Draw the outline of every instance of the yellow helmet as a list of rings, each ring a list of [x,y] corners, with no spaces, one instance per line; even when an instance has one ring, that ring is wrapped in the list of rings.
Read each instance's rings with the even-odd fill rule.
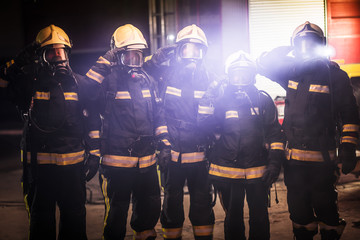
[[[72,45],[68,36],[61,28],[54,25],[48,25],[50,26],[44,28],[40,30],[36,37],[36,43],[37,43],[42,47],[55,44],[62,44],[70,48],[72,47]]]
[[[292,36],[291,41],[292,45],[294,46],[296,39],[301,38],[307,36],[312,36],[318,38],[322,41],[323,44],[325,44],[325,38],[324,34],[322,30],[318,25],[311,23],[308,21],[307,21],[303,24],[302,24],[295,29]]]
[[[206,36],[202,29],[197,26],[196,27],[195,23],[184,28],[178,32],[176,39],[176,43],[178,43],[182,41],[194,42],[195,43],[200,43],[208,47],[207,40]]]
[[[143,49],[148,48],[147,43],[140,30],[134,26],[130,24],[126,24],[116,29],[111,38],[111,43],[110,45],[111,49],[120,48],[132,48]]]

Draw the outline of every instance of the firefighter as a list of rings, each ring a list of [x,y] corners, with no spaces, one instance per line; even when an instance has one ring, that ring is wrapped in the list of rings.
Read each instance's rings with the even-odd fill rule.
[[[41,30],[38,34],[35,41],[27,47],[16,57],[1,68],[1,80],[10,96],[22,113],[25,123],[22,142],[23,180],[23,188],[26,207],[29,212],[30,228],[29,239],[56,239],[56,224],[55,211],[57,203],[60,211],[60,218],[58,239],[87,239],[86,232],[86,211],[85,207],[86,195],[86,180],[89,181],[97,172],[100,158],[99,149],[99,135],[100,119],[90,108],[84,109],[88,105],[84,79],[74,73],[69,66],[69,56],[72,45],[68,36],[62,29],[54,25],[50,25]],[[88,158],[84,165],[85,154]]]
[[[105,55],[100,57],[94,66],[85,74],[95,85],[96,89],[104,91],[100,94],[104,102],[100,110],[103,118],[101,137],[101,156],[100,183],[105,201],[105,214],[103,234],[103,239],[125,239],[126,227],[130,199],[132,200],[133,210],[130,224],[134,232],[134,239],[156,239],[156,233],[154,228],[159,218],[161,205],[160,192],[156,168],[155,141],[165,136],[164,130],[165,126],[157,107],[157,88],[155,82],[142,68],[144,51],[147,47],[147,43],[139,29],[130,24],[126,24],[116,29],[111,38],[110,49]]]
[[[209,158],[211,163],[209,173],[215,187],[219,195],[221,203],[226,214],[224,225],[225,239],[245,240],[244,207],[245,193],[249,209],[249,239],[270,239],[270,232],[268,212],[268,188],[277,180],[284,158],[284,137],[278,120],[276,107],[272,99],[266,92],[258,90],[255,86],[256,64],[245,52],[239,51],[230,55],[226,61],[225,70],[227,81],[222,86],[218,87],[220,95],[215,100],[208,97],[214,95],[206,93],[201,103],[201,107],[205,113],[202,117],[201,123],[204,128],[215,130],[219,136],[215,142]]]
[[[354,169],[356,162],[355,148],[358,138],[359,121],[357,107],[348,76],[336,63],[332,62],[323,54],[326,42],[323,32],[319,26],[309,22],[305,22],[294,30],[291,41],[292,45],[279,47],[261,56],[258,60],[258,67],[262,74],[279,83],[287,92],[285,104],[285,116],[283,126],[287,141],[287,146],[286,150],[287,160],[284,166],[284,177],[288,193],[287,197],[290,216],[293,223],[293,231],[296,239],[313,239],[314,235],[318,233],[318,226],[320,226],[321,239],[339,239],[345,226],[345,221],[339,218],[337,202],[337,192],[335,186],[338,173],[336,158],[337,141],[335,136],[339,135],[338,157],[342,164],[342,173],[347,174]]]
[[[207,40],[203,31],[197,25],[189,25],[178,32],[175,46],[168,46],[160,49],[146,61],[146,66],[152,74],[158,78],[163,112],[166,122],[165,130],[170,135],[168,141],[160,142],[158,161],[162,176],[162,184],[164,188],[164,200],[160,219],[163,229],[163,238],[168,239],[181,239],[184,219],[183,200],[185,181],[190,195],[190,207],[189,218],[193,227],[194,239],[212,239],[214,220],[214,214],[212,208],[211,186],[208,180],[208,163],[205,157],[205,150],[207,142],[206,135],[198,128],[196,120],[199,110],[198,105],[210,81],[207,72],[203,66],[202,61],[207,49]]]

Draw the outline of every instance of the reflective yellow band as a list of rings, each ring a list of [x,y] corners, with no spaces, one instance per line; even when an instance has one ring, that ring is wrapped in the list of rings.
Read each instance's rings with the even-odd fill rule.
[[[209,174],[212,175],[226,178],[237,179],[251,179],[258,178],[262,177],[264,172],[265,172],[266,166],[262,166],[250,168],[242,169],[244,168],[236,168],[220,166],[212,163],[210,166]]]
[[[98,149],[93,149],[95,150],[91,150],[90,153],[91,154],[95,156],[101,157],[100,156],[100,150]]]
[[[358,139],[356,137],[348,136],[342,136],[341,139],[341,143],[348,143],[357,144]]]
[[[150,155],[142,157],[122,156],[114,155],[104,155],[101,160],[101,164],[109,166],[118,167],[122,167],[129,168],[136,167],[139,162],[139,168],[145,168],[154,165],[156,161],[155,154],[151,155]]]
[[[116,94],[115,99],[131,99],[130,93],[127,91],[118,91]]]
[[[175,162],[178,162],[179,157],[180,153],[178,152],[174,152],[176,151],[171,150],[171,154],[172,158],[171,160]]]
[[[37,163],[40,164],[45,164],[66,165],[70,165],[78,163],[83,161],[84,159],[84,151],[85,153],[84,149],[83,151],[71,153],[62,154],[56,153],[40,153],[42,152],[37,153]],[[28,163],[31,163],[31,153],[27,151],[27,155]]]
[[[12,65],[14,64],[14,60],[13,59],[7,62],[6,63],[6,67],[8,68]]]
[[[96,63],[104,64],[107,65],[111,65],[111,64],[108,60],[101,56],[100,56],[97,61]]]
[[[134,229],[133,233],[134,231],[134,239],[137,240],[145,240],[149,238],[147,237],[156,237],[156,235],[157,235],[155,230],[153,229],[151,230],[147,230],[140,232],[136,232]]]
[[[89,137],[93,139],[100,138],[100,131],[98,130],[93,130],[95,131],[90,131],[88,135],[89,135]]]
[[[8,86],[9,82],[1,78],[0,79],[0,87],[5,88]]]
[[[78,101],[78,94],[75,92],[64,92],[64,94],[65,100],[69,100]]]
[[[155,136],[156,136],[160,135],[164,133],[168,133],[168,129],[167,126],[160,126],[156,128],[155,131]]]
[[[151,96],[150,90],[148,89],[144,89],[146,90],[142,90],[143,99],[144,98],[150,98]]]
[[[110,200],[107,194],[108,192],[108,182],[106,177],[102,174],[101,173],[102,183],[102,187],[101,185],[103,196],[104,196],[105,208],[104,224],[103,229],[103,233],[107,224],[107,220],[109,215],[110,207]]]
[[[251,108],[251,114],[254,115],[259,115],[259,108],[257,107],[253,107],[255,108]]]
[[[180,238],[182,235],[182,228],[165,228],[161,229],[163,230],[163,235],[164,239],[173,239]]]
[[[182,93],[181,89],[178,89],[173,87],[167,86],[166,93],[167,94],[174,95],[180,97],[181,97],[181,91]]]
[[[271,142],[270,149],[277,150],[284,150],[284,144],[280,142],[273,142],[272,144]]]
[[[296,90],[297,90],[298,84],[300,83],[293,81],[289,80],[288,84],[288,88],[290,88]]]
[[[311,84],[309,88],[309,92],[325,93],[328,93],[326,94],[330,93],[329,88],[329,86],[323,85],[315,85]]]
[[[198,109],[198,113],[201,114],[214,114],[214,107],[204,106],[200,106],[199,104]]]
[[[50,98],[50,92],[37,92],[39,91],[35,92],[34,99],[43,100],[49,100]]]
[[[145,57],[144,62],[146,62],[152,59],[152,55]]]
[[[301,161],[320,162],[324,162],[323,156],[321,152],[319,151],[300,150],[298,149],[286,149],[286,156],[289,161],[291,159]],[[336,155],[335,149],[331,151],[329,151],[329,155],[331,160],[334,160]]]
[[[298,223],[292,222],[293,226],[293,228],[297,229],[304,228],[309,231],[312,231],[317,230],[318,226],[317,222],[312,222],[306,225],[296,224]]]
[[[201,99],[205,93],[205,91],[194,91],[194,98]]]
[[[225,114],[225,118],[227,119],[232,118],[239,118],[238,113],[237,111],[227,111]]]
[[[203,152],[194,152],[190,153],[182,153],[181,156],[181,162],[184,163],[193,163],[200,162],[205,160],[205,153]],[[172,160],[172,161],[177,162],[179,162],[178,161],[180,154],[181,153],[171,150]]]
[[[358,132],[359,130],[359,125],[355,124],[346,124],[344,125],[343,126],[343,132]]]
[[[214,225],[208,225],[204,226],[193,226],[193,231],[195,236],[210,236],[214,233],[213,232]]]
[[[103,82],[104,78],[105,77],[100,74],[96,72],[91,69],[86,73],[86,76],[90,78],[91,79],[92,79],[101,84]]]
[[[166,139],[162,139],[161,141],[167,146],[171,146],[171,143]]]

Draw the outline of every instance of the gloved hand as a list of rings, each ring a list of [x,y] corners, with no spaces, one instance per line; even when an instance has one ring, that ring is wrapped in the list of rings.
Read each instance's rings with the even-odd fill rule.
[[[96,174],[98,170],[100,161],[100,157],[93,155],[90,154],[87,159],[85,163],[85,167],[84,169],[86,177],[86,181],[89,182]]]
[[[160,65],[161,63],[165,62],[171,58],[175,53],[175,51],[176,45],[172,45],[168,46],[165,46],[161,48],[158,49],[153,55],[151,59],[156,65]]]
[[[339,158],[341,163],[342,161],[342,172],[343,174],[347,174],[351,172],[356,166],[357,161],[356,158],[356,147],[354,144],[348,143],[342,143],[339,150]]]
[[[285,158],[285,154],[284,151],[280,150],[270,150],[268,158],[269,160],[269,162],[265,171],[262,177],[262,180],[266,186],[270,186],[277,180],[280,173],[281,167]]]
[[[37,50],[40,46],[36,41],[33,42],[25,47],[14,59],[15,64],[20,68],[24,66],[32,63],[36,61],[35,60],[37,56],[36,52]]]
[[[164,172],[167,168],[168,163],[171,161],[171,148],[169,147],[163,147],[160,151],[157,157],[158,161],[158,166],[159,164],[160,171]]]
[[[110,62],[112,66],[115,65],[116,65],[117,59],[118,61],[117,55],[121,50],[117,48],[109,50],[108,50],[103,57]]]

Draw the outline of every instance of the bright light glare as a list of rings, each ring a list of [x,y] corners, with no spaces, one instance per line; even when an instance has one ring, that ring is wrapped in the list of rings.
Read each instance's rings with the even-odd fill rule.
[[[257,75],[256,78],[256,82],[255,86],[260,90],[266,91],[272,98],[273,99],[274,99],[278,96],[284,97],[285,95],[286,97],[286,91],[278,84],[261,75]]]
[[[167,40],[172,41],[176,38],[175,37],[173,34],[169,34],[168,36],[167,34]]]
[[[330,58],[334,56],[335,56],[336,51],[335,48],[330,45],[326,45],[328,46],[322,46],[315,49],[316,55],[319,56],[326,58]]]

